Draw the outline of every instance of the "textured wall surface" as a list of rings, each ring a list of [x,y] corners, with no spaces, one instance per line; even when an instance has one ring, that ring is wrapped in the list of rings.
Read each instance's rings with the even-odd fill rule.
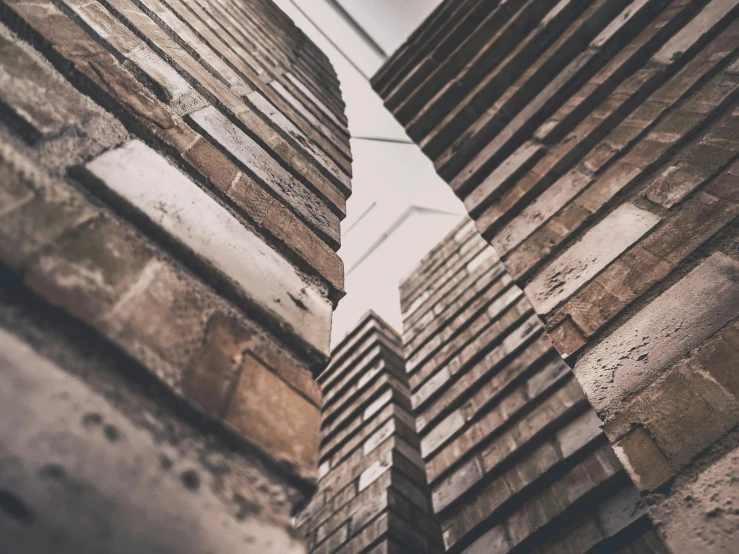
[[[338,82],[328,60],[270,1],[194,0],[0,0],[0,406],[0,550],[11,553],[62,552],[305,552],[302,539],[292,528],[291,517],[307,500],[317,480],[321,393],[311,374],[327,365],[332,310],[343,294],[343,266],[336,252],[352,175],[348,134]]]
[[[481,235],[494,246],[511,276],[523,289],[558,351],[566,358],[634,483],[655,504],[652,513],[673,552],[731,552],[736,544],[739,521],[728,492],[727,474],[736,473],[736,429],[739,419],[737,320],[739,313],[739,264],[737,222],[739,211],[739,57],[739,3],[735,0],[519,0],[509,1],[451,0],[444,2],[375,77],[372,85],[463,202]]]
[[[318,492],[298,519],[299,529],[306,535],[311,554],[400,554],[410,552],[421,554],[439,554],[443,552],[438,524],[432,515],[424,465],[420,453],[420,445],[411,411],[411,395],[404,366],[400,336],[373,312],[369,312],[333,351],[330,365],[318,378],[324,398],[321,426],[321,441]]]
[[[404,323],[403,341],[412,396],[411,401],[430,488],[433,509],[441,525],[447,553],[481,553],[536,552],[541,554],[600,552],[664,552],[647,516],[647,505],[626,475],[600,427],[601,422],[590,407],[572,372],[556,352],[529,302],[504,269],[493,249],[480,237],[471,221],[467,221],[440,243],[402,284]]]

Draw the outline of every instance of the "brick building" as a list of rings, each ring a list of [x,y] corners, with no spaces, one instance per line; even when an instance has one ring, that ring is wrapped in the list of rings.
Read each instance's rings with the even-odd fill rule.
[[[438,526],[432,514],[424,464],[421,458],[419,440],[412,414],[411,395],[405,370],[400,335],[371,311],[358,324],[333,350],[330,365],[317,379],[323,393],[318,491],[308,507],[299,515],[298,528],[306,535],[311,554],[357,554],[365,552],[376,554],[399,554],[405,552],[424,554],[441,554],[443,550]]]
[[[375,76],[372,85],[465,205],[480,234],[495,248],[509,274],[525,293],[558,352],[566,359],[634,484],[651,503],[650,516],[673,553],[733,552],[737,542],[737,501],[739,387],[736,377],[739,300],[739,258],[737,246],[739,121],[739,3],[735,0],[516,0],[512,1],[445,0]]]
[[[343,266],[336,252],[352,175],[348,134],[338,82],[328,59],[268,0],[61,0],[1,0],[0,5],[0,391],[0,552],[11,554],[62,553],[247,552],[256,554],[306,552],[301,536],[293,528],[292,517],[308,500],[316,484],[321,396],[312,374],[327,364],[332,310],[343,293]]]

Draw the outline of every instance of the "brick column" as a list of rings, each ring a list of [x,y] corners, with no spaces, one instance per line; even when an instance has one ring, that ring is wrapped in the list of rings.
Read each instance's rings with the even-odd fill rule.
[[[343,264],[336,253],[350,185],[351,161],[347,124],[336,75],[327,59],[271,1],[195,0],[71,0],[31,2],[0,0],[0,335],[0,467],[0,550],[9,554],[45,552],[233,552],[293,554],[306,551],[290,520],[311,494],[317,481],[321,393],[312,376],[327,365],[332,311],[343,294]]]
[[[492,248],[479,236],[470,220],[458,227],[428,255],[401,285],[404,326],[403,341],[412,396],[411,400],[431,493],[433,510],[441,524],[447,553],[488,554],[518,553],[665,552],[647,516],[647,506],[627,477],[571,371],[555,350],[528,300],[513,282]]]
[[[317,494],[299,517],[299,523],[313,554],[399,554],[409,552],[421,554],[441,553],[439,527],[431,513],[424,465],[419,452],[419,442],[414,420],[410,414],[411,402],[403,361],[399,335],[373,312],[369,312],[333,351],[330,365],[318,378],[324,397],[321,426],[320,479]]]
[[[483,237],[494,246],[511,276],[524,290],[556,348],[572,368],[635,485],[655,503],[652,514],[674,553],[731,551],[736,541],[730,505],[738,500],[727,475],[736,473],[739,386],[731,368],[738,363],[739,265],[736,240],[739,211],[739,111],[739,3],[734,0],[541,1],[473,2],[446,0],[373,79],[375,89],[461,199]]]

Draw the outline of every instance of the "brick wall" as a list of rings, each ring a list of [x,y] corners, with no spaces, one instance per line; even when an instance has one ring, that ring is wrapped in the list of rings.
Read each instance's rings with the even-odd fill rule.
[[[421,458],[419,440],[411,410],[411,397],[403,361],[400,336],[377,315],[370,311],[333,351],[330,365],[318,378],[323,395],[318,492],[298,518],[299,529],[306,535],[311,554],[399,554],[410,552],[421,554],[441,554],[443,550],[438,525],[432,514],[424,464]]]
[[[610,552],[664,552],[647,516],[647,507],[616,457],[572,372],[556,352],[529,302],[505,270],[492,248],[482,239],[468,219],[427,256],[401,286],[404,323],[403,339],[412,404],[431,493],[432,507],[441,525],[446,552],[471,554],[521,552],[561,553]]]
[[[3,419],[0,429],[0,534],[4,552],[83,552],[305,552],[300,535],[292,529],[291,516],[305,502],[316,484],[321,393],[312,375],[327,364],[332,310],[343,294],[343,266],[336,252],[351,174],[348,132],[337,78],[327,59],[270,1],[194,0],[0,0],[0,297],[0,352]]]
[[[651,513],[672,552],[730,552],[736,542],[735,495],[728,476],[736,473],[739,390],[732,370],[739,358],[736,339],[739,309],[739,258],[737,247],[739,119],[739,2],[732,0],[563,0],[491,2],[476,0],[446,0],[373,79],[374,88],[466,206],[480,234],[495,247],[511,277],[522,287],[559,353],[566,358],[634,483],[655,505]]]

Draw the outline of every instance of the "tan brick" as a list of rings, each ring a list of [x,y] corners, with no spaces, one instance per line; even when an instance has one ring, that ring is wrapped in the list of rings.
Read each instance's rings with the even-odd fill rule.
[[[652,491],[667,483],[674,475],[673,470],[659,449],[643,429],[637,428],[627,436],[613,445],[613,449],[634,483],[641,492]]]

